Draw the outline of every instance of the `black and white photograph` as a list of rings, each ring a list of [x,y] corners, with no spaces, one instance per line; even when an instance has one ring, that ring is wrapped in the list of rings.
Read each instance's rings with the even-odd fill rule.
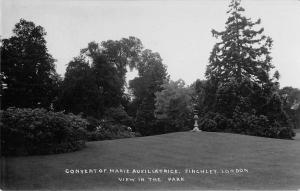
[[[1,165],[0,190],[125,190],[129,191],[146,190],[300,190],[300,0],[0,0],[0,105]]]

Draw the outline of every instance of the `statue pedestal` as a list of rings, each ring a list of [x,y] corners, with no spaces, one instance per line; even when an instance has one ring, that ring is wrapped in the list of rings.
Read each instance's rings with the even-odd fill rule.
[[[193,132],[201,132],[201,131],[198,127],[194,127],[192,131]]]
[[[193,132],[201,132],[201,131],[198,127],[198,115],[194,115],[194,127],[192,131]]]

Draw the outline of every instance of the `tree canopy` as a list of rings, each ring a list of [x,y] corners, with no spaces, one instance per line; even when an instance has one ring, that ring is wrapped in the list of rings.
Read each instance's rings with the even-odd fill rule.
[[[273,68],[271,55],[272,39],[264,34],[264,29],[260,27],[261,20],[253,21],[243,15],[244,9],[241,5],[241,0],[232,0],[229,6],[228,15],[224,30],[220,32],[212,29],[212,34],[218,40],[212,50],[205,74],[207,80],[198,80],[190,86],[186,86],[183,80],[171,81],[160,54],[144,48],[140,39],[132,36],[118,40],[109,40],[98,43],[93,41],[80,51],[79,55],[75,57],[68,63],[63,81],[55,70],[55,59],[48,53],[45,37],[46,33],[43,27],[36,25],[32,22],[22,19],[15,26],[12,37],[1,40],[1,66],[0,81],[2,105],[4,109],[12,106],[33,108],[40,107],[73,113],[80,114],[89,121],[90,138],[94,140],[102,137],[97,130],[102,125],[108,133],[115,132],[117,137],[121,134],[131,137],[131,133],[126,126],[132,126],[134,130],[144,136],[191,129],[193,122],[193,112],[195,108],[200,116],[199,123],[201,130],[233,132],[259,136],[290,139],[295,135],[291,128],[299,125],[299,107],[300,103],[299,90],[291,87],[279,88],[280,73],[276,70],[272,78],[270,74]],[[126,84],[126,72],[135,68],[138,72],[138,76],[129,81],[129,88]]]
[[[8,86],[3,92],[2,101],[2,105],[5,109],[10,106],[23,107],[49,107],[56,97],[57,89],[60,78],[55,70],[54,59],[48,52],[45,39],[46,33],[43,27],[37,26],[32,22],[21,19],[15,26],[13,30],[13,36],[7,39],[2,39],[1,54],[1,69],[5,77],[2,82]]]
[[[139,76],[130,81],[129,84],[130,91],[132,92],[134,98],[133,100],[133,104],[135,107],[135,115],[136,127],[139,132],[143,135],[149,135],[158,133],[156,128],[158,128],[154,114],[155,106],[155,93],[161,90],[161,86],[168,77],[166,66],[162,63],[162,59],[158,53],[155,53],[147,49],[142,52],[141,60],[137,66]]]
[[[168,127],[166,131],[169,132],[185,130],[191,129],[193,125],[193,101],[194,89],[191,87],[186,87],[184,80],[180,80],[176,81],[169,81],[171,82],[166,81],[162,86],[162,91],[154,93],[156,94],[155,103],[155,116],[157,119],[166,121],[168,123]]]
[[[54,107],[58,110],[64,110],[76,114],[81,113],[92,116],[97,117],[101,113],[99,106],[101,106],[100,91],[96,84],[96,79],[90,66],[88,62],[82,58],[78,57],[71,61],[68,65],[66,71],[64,80],[62,84],[60,93],[59,98]]]

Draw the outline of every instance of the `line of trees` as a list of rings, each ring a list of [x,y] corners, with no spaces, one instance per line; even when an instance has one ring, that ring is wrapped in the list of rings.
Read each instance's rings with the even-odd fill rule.
[[[25,108],[45,108],[49,110],[78,114],[87,119],[93,125],[90,129],[95,130],[103,120],[123,125],[132,126],[133,130],[140,132],[143,135],[149,135],[154,134],[154,127],[156,123],[154,113],[155,105],[155,92],[162,90],[161,85],[169,79],[166,67],[162,62],[160,54],[144,48],[141,41],[135,37],[123,38],[119,40],[108,40],[100,43],[94,42],[88,43],[87,47],[81,49],[80,54],[68,63],[64,78],[61,78],[56,72],[53,58],[49,53],[47,49],[45,37],[46,33],[43,27],[37,26],[32,22],[22,19],[15,26],[12,37],[2,40],[1,49],[2,65],[1,82],[1,108],[5,110],[10,107]],[[129,82],[129,89],[131,95],[125,93],[127,68],[138,70],[139,76]],[[156,128],[157,133],[164,133],[158,128]]]
[[[207,80],[197,80],[191,86],[186,86],[183,80],[174,81],[170,80],[167,70],[159,54],[143,47],[141,40],[135,37],[121,38],[123,39],[88,43],[87,47],[82,48],[78,56],[74,57],[68,64],[63,78],[56,73],[55,66],[55,60],[47,50],[45,37],[46,33],[43,27],[37,26],[32,22],[22,19],[15,26],[12,37],[1,40],[1,108],[5,110],[10,107],[27,108],[42,108],[55,111],[62,111],[79,115],[88,121],[87,130],[98,133],[92,135],[94,141],[105,136],[99,132],[109,132],[117,136],[121,129],[124,136],[131,137],[125,133],[127,127],[144,136],[191,129],[193,125],[193,110],[198,109],[200,117],[199,122],[201,130],[212,131],[223,131],[278,138],[291,138],[295,135],[291,128],[299,126],[299,113],[300,90],[290,87],[280,89],[278,80],[280,76],[277,70],[271,78],[270,73],[273,68],[270,52],[273,42],[271,38],[265,35],[263,28],[259,29],[260,20],[254,21],[244,16],[240,0],[232,0],[229,6],[228,17],[224,31],[219,32],[212,29],[212,35],[219,40],[214,46],[210,56],[205,75]],[[126,85],[126,74],[128,69],[134,69],[138,70],[138,75]],[[124,90],[128,87],[128,93]]]

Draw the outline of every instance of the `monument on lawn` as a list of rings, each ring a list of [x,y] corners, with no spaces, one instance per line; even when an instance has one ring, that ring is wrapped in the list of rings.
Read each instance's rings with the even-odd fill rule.
[[[195,108],[196,104],[194,104],[194,127],[192,131],[195,132],[200,132],[201,131],[198,127],[198,118],[199,120],[197,110]]]

